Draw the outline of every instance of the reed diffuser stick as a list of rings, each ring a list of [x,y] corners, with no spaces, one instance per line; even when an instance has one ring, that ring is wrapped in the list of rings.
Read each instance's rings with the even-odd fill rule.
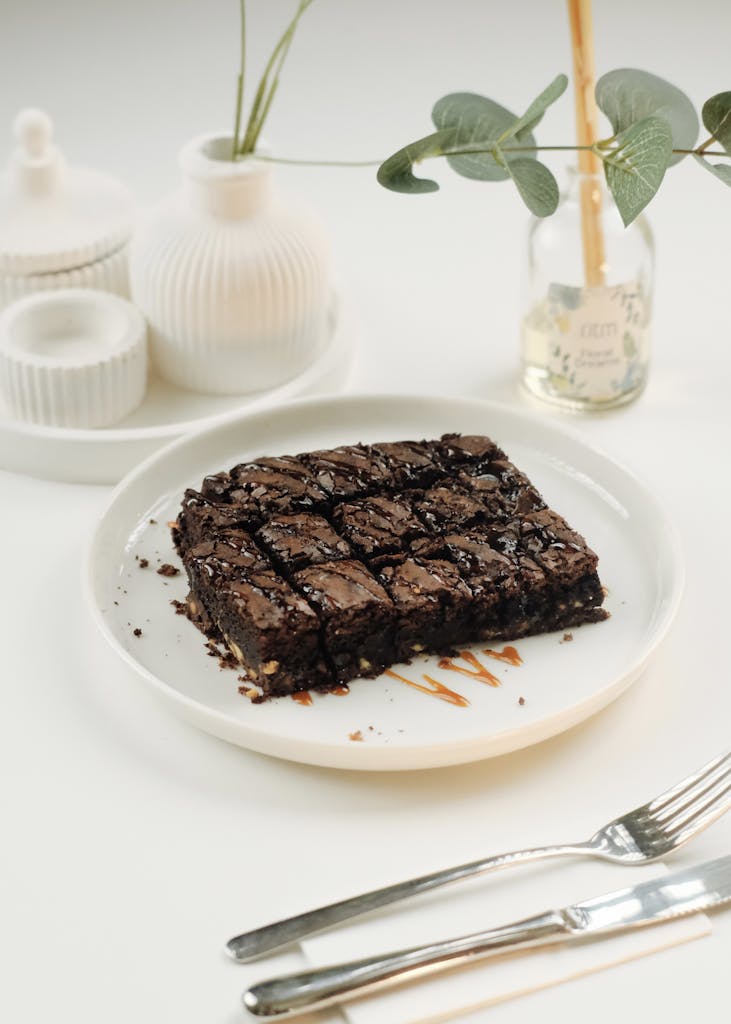
[[[567,0],[572,41],[577,135],[577,144],[582,147],[590,147],[597,141],[597,109],[595,99],[595,74],[591,0]],[[578,160],[580,179],[580,197],[585,281],[587,286],[600,286],[604,284],[605,270],[604,241],[601,220],[601,194],[596,177],[600,171],[600,160],[589,148],[579,149]]]

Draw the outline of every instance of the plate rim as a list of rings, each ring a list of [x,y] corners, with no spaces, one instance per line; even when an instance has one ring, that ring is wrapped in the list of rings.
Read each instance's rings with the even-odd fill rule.
[[[619,698],[640,676],[666,636],[676,616],[684,591],[686,571],[680,535],[672,517],[634,471],[601,447],[587,441],[577,430],[543,418],[532,410],[516,409],[507,403],[466,396],[446,395],[434,392],[396,393],[360,391],[345,394],[303,396],[272,407],[259,406],[242,411],[238,409],[206,427],[188,432],[147,456],[116,484],[94,520],[81,562],[82,590],[92,619],[106,642],[134,674],[152,686],[154,691],[189,723],[236,746],[280,759],[340,770],[387,771],[428,770],[485,760],[532,746],[570,730]],[[106,520],[123,494],[157,463],[166,461],[176,451],[234,423],[267,414],[271,415],[314,405],[340,406],[358,403],[417,403],[426,402],[454,403],[531,422],[557,434],[609,464],[643,494],[664,526],[665,542],[670,558],[671,587],[647,646],[619,677],[580,701],[516,729],[505,729],[489,738],[477,737],[459,742],[430,743],[428,748],[418,744],[370,747],[364,744],[311,740],[306,734],[297,738],[298,754],[285,753],[290,737],[267,734],[263,745],[256,740],[262,733],[216,709],[178,691],[137,660],[118,640],[95,598],[94,557]],[[234,731],[245,740],[231,738]],[[522,738],[515,743],[516,733]]]

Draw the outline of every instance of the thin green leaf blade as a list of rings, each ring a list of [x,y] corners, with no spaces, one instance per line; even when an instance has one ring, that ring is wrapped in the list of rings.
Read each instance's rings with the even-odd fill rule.
[[[537,217],[546,217],[555,212],[559,199],[559,191],[557,183],[551,171],[543,164],[532,158],[520,157],[507,162],[506,166],[513,181],[521,197],[532,213]]]
[[[607,184],[614,198],[625,226],[629,225],[645,207],[657,192],[671,159],[672,135],[668,122],[663,117],[648,117],[632,125],[617,135],[615,148],[610,151],[600,151],[599,155],[603,158]]]
[[[453,128],[438,131],[399,150],[381,164],[377,173],[377,180],[383,186],[392,191],[408,194],[420,194],[437,191],[439,187],[437,182],[427,178],[421,178],[414,175],[413,170],[415,164],[429,157],[441,156],[454,138]]]
[[[596,85],[596,100],[599,107],[610,121],[616,134],[623,132],[635,124],[649,117],[663,118],[670,125],[673,149],[693,149],[698,136],[699,126],[697,114],[690,100],[680,89],[663,79],[644,71],[624,68],[612,71],[601,77]],[[683,154],[674,154],[669,163],[674,164],[683,158]]]
[[[522,140],[524,133],[532,131],[541,120],[545,112],[565,91],[568,85],[568,77],[564,74],[559,74],[533,101],[523,115],[514,122],[512,126],[502,134],[501,142],[514,137]]]
[[[439,130],[453,129],[455,133],[453,147],[491,150],[496,144],[501,135],[515,123],[517,116],[499,104],[481,95],[472,93],[453,93],[441,98],[432,109],[432,121]],[[448,155],[448,161],[453,170],[464,177],[486,181],[505,181],[509,176],[506,170],[498,163],[490,152],[481,152],[476,154]],[[528,147],[536,144],[533,137],[529,131],[521,142]]]
[[[731,92],[726,91],[713,96],[707,100],[702,109],[702,116],[703,124],[709,132],[721,145],[725,151],[731,155]],[[726,165],[715,165],[722,167]]]
[[[697,156],[694,158],[707,170],[731,188],[731,165],[727,164],[713,164],[701,157]]]

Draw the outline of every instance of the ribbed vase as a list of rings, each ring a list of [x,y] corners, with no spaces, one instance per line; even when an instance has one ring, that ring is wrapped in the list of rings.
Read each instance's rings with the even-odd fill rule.
[[[312,214],[283,200],[275,191],[271,165],[253,157],[234,162],[229,159],[231,140],[217,136],[207,136],[189,143],[181,153],[183,188],[144,217],[131,245],[130,264],[132,298],[148,320],[151,354],[160,374],[178,386],[200,392],[226,394],[246,393],[275,387],[300,374],[314,359],[323,343],[329,294],[328,242],[324,231]]]

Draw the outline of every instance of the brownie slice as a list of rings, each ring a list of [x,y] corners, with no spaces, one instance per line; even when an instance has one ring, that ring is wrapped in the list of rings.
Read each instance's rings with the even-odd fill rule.
[[[526,612],[542,630],[558,629],[564,626],[602,620],[608,616],[602,607],[604,592],[597,572],[598,558],[585,541],[561,516],[548,508],[528,514],[502,527],[496,525],[489,531],[491,544],[498,549],[514,554],[521,566],[534,566],[543,576],[543,587],[534,586],[526,604]]]
[[[213,614],[214,597],[216,589],[224,582],[244,578],[249,572],[271,570],[271,564],[248,533],[239,529],[224,530],[212,539],[198,542],[185,550],[183,559],[190,586],[187,604],[188,617],[208,636],[219,640],[220,636]]]
[[[437,453],[426,441],[404,441],[402,442],[388,442],[372,445],[370,449],[384,460],[387,472],[389,489],[396,491],[414,487],[425,487],[434,482],[442,473],[442,465]]]
[[[455,566],[444,560],[420,560],[406,558],[399,563],[383,568],[377,576],[394,602],[397,619],[395,638],[396,656],[403,661],[423,652],[448,653],[454,646],[468,642],[472,627],[472,595]]]
[[[218,473],[209,475],[204,478],[201,487],[201,492],[207,499],[218,502],[228,502],[232,484],[231,477],[228,472],[220,472]]]
[[[388,470],[385,459],[367,446],[358,444],[305,453],[299,457],[309,467],[319,486],[330,498],[333,503],[350,499],[364,497],[383,489],[388,480]]]
[[[384,589],[361,563],[353,559],[311,566],[298,572],[293,577],[294,584],[316,611],[320,619],[324,646],[338,681],[345,682],[353,678],[378,676],[395,658],[393,639],[394,615],[393,603]]]
[[[222,580],[209,601],[209,610],[227,646],[244,669],[247,677],[262,690],[264,696],[280,696],[304,689],[328,689],[334,681],[322,655],[318,618],[304,599],[283,579],[271,571],[251,572],[243,579]]]
[[[328,497],[305,464],[298,459],[288,456],[278,458],[264,458],[251,462],[238,465],[230,471],[231,484],[228,490],[228,501],[246,510],[251,521],[263,523],[268,516],[275,514],[291,514],[299,512],[322,512],[328,508]]]
[[[459,529],[464,529],[485,521],[487,515],[485,503],[478,498],[471,495],[469,490],[453,480],[447,480],[427,490],[414,500],[414,508],[420,517],[428,526],[431,532],[439,533],[444,531],[449,532]]]
[[[430,532],[415,514],[409,501],[404,496],[386,497],[377,496],[339,505],[333,513],[333,521],[336,527],[362,560],[371,561],[385,555],[408,552],[410,542]]]
[[[522,607],[522,588],[525,583],[516,560],[491,546],[488,538],[481,534],[452,533],[439,538],[416,543],[412,546],[416,557],[442,557],[456,566],[472,595],[472,627],[474,640],[496,638],[503,635],[503,629],[512,629],[519,618]]]
[[[490,437],[479,435],[463,435],[456,433],[443,434],[438,441],[431,442],[433,449],[448,471],[459,469],[464,469],[470,472],[477,472],[487,466],[496,459],[506,459],[505,454]]]
[[[203,540],[212,539],[227,531],[245,529],[251,522],[246,510],[227,504],[211,501],[195,490],[187,489],[181,505],[181,510],[172,531],[175,545],[180,554],[184,556],[187,550]]]
[[[321,516],[301,513],[287,516],[272,516],[257,533],[258,540],[269,553],[278,569],[286,576],[307,566],[336,560],[352,558],[353,553],[348,543],[338,535],[331,525]]]

